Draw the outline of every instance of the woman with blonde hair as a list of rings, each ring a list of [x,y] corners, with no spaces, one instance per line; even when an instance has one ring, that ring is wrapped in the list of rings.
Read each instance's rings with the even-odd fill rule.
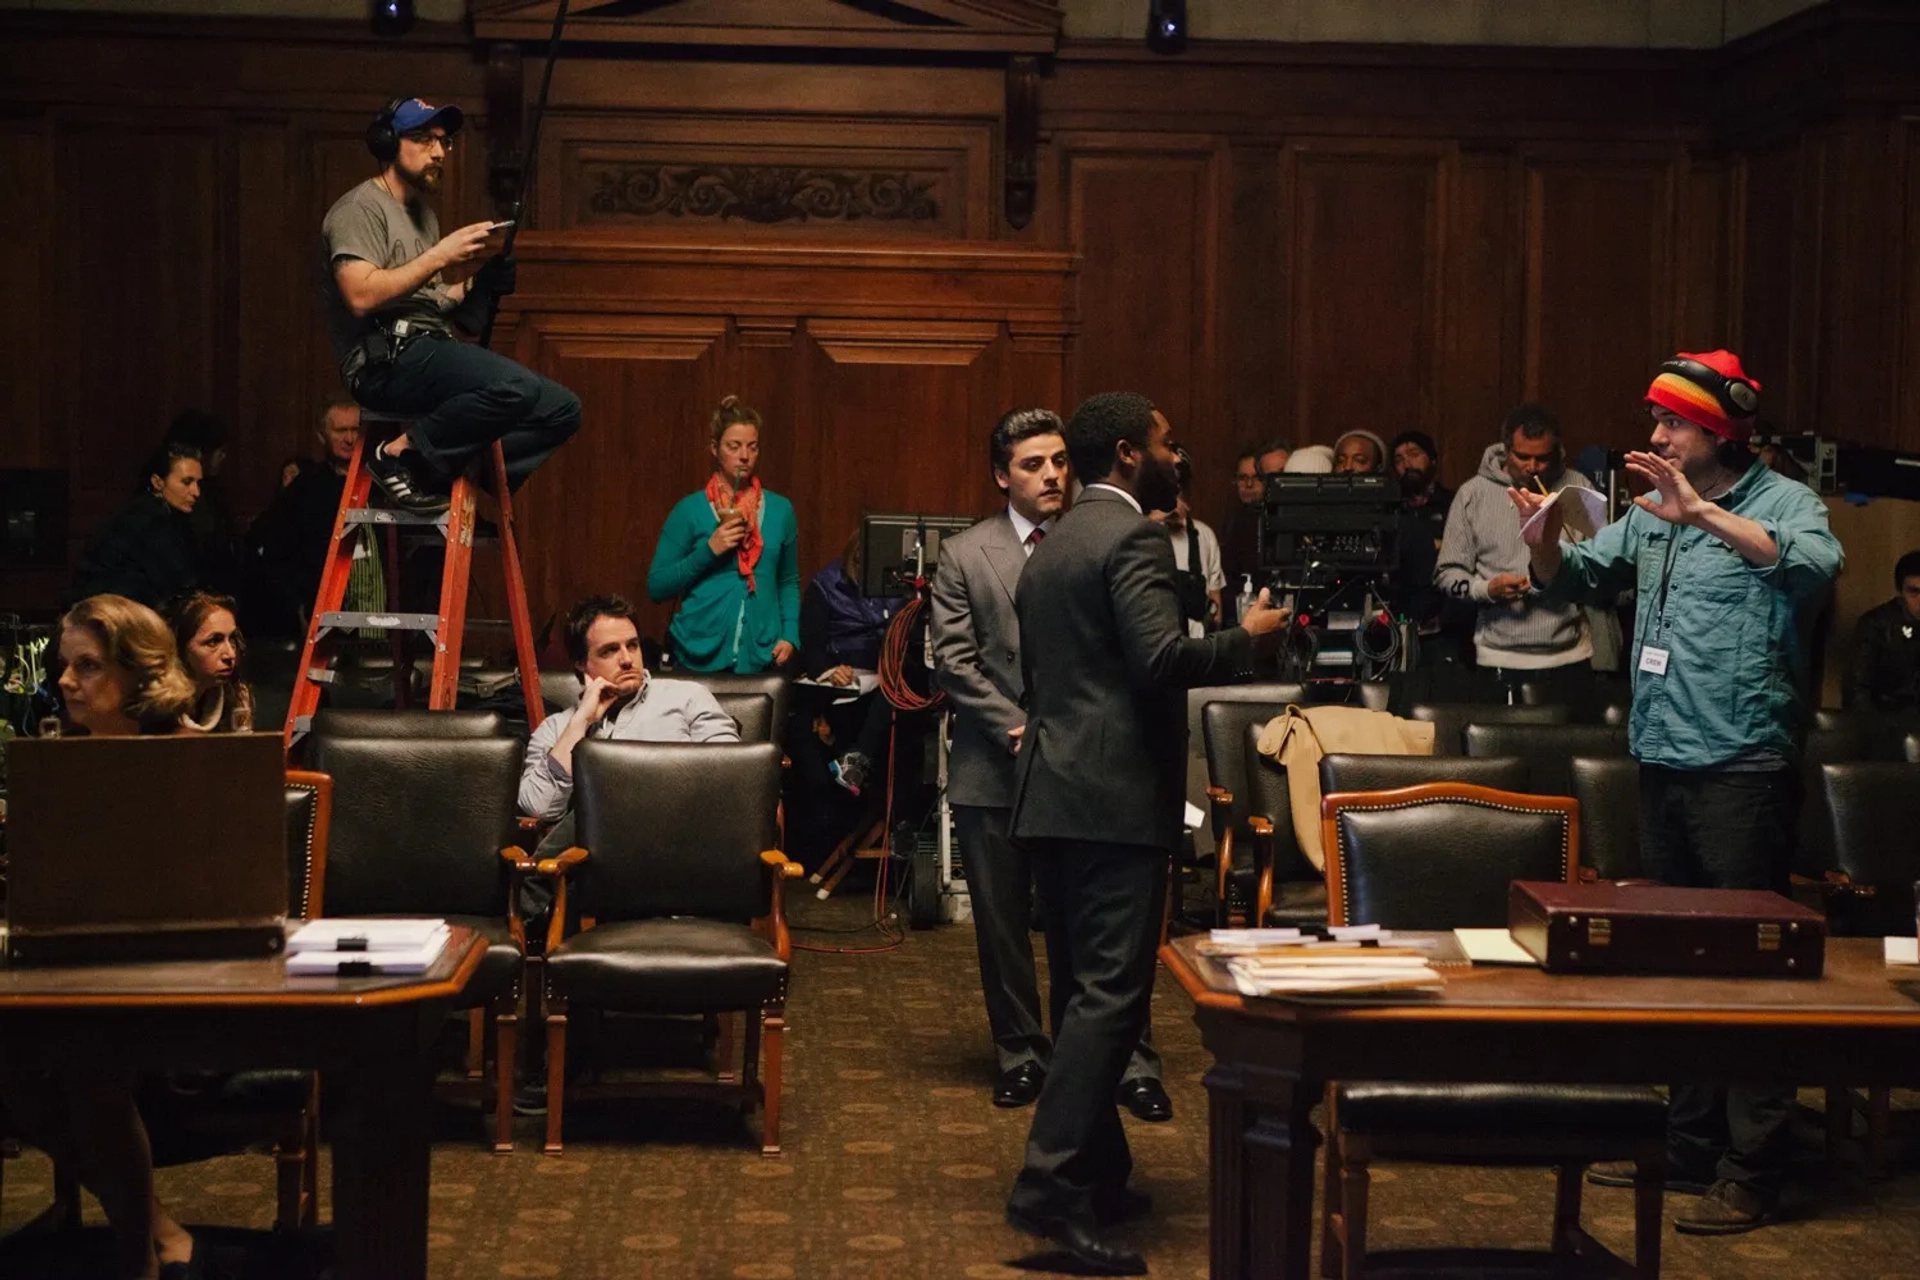
[[[675,667],[683,671],[759,673],[788,664],[800,644],[800,585],[797,557],[797,525],[791,501],[764,488],[758,474],[761,416],[734,396],[727,396],[711,416],[709,445],[714,467],[704,487],[676,503],[667,517],[649,570],[648,594],[655,602],[680,602],[669,628],[668,647]]]
[[[189,1274],[194,1239],[166,1213],[154,1193],[151,1145],[135,1099],[133,1072],[105,1063],[88,1069],[70,1069],[57,1074],[0,1066],[0,1093],[10,1123],[96,1196],[112,1228],[117,1246],[118,1275],[136,1280],[172,1280]],[[154,610],[119,595],[97,595],[80,601],[62,618],[59,651],[65,669],[59,680],[68,722],[92,736],[166,735],[179,731],[194,702],[195,685],[180,662],[171,630]],[[58,1205],[44,1217],[64,1216],[68,1207]]]
[[[252,731],[253,694],[243,675],[244,640],[236,621],[237,604],[231,597],[197,590],[175,601],[169,611],[169,621],[180,659],[195,687],[195,701],[188,721],[192,728],[213,733]]]

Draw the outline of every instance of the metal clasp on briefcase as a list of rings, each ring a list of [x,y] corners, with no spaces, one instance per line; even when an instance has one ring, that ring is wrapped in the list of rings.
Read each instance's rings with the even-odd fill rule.
[[[1760,953],[1779,952],[1781,945],[1781,925],[1775,922],[1758,922],[1757,927],[1757,946]]]

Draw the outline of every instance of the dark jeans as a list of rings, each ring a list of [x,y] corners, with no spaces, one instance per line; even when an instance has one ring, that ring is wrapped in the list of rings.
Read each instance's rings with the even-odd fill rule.
[[[1643,874],[1667,884],[1690,887],[1765,889],[1787,894],[1800,799],[1799,777],[1791,767],[1759,771],[1685,771],[1642,765],[1640,833]],[[1670,1095],[1668,1154],[1672,1165],[1688,1178],[1739,1183],[1770,1202],[1778,1197],[1790,1158],[1788,1119],[1795,1092],[1792,1082],[1778,1081],[1755,1085],[1675,1084]]]
[[[484,347],[451,339],[419,338],[409,344],[393,364],[368,365],[352,390],[361,404],[378,411],[417,418],[409,435],[421,461],[448,485],[496,439],[502,446],[510,489],[515,489],[580,426],[580,402],[571,391]]]
[[[1538,669],[1504,668],[1483,665],[1476,668],[1474,701],[1485,704],[1519,705],[1522,701],[1520,685],[1526,682],[1535,683],[1549,690],[1554,701],[1577,705],[1591,696],[1595,678],[1591,660],[1582,660],[1560,666]]]
[[[1064,1011],[1058,1020],[1051,1064],[1033,1116],[1023,1162],[1008,1207],[1035,1219],[1092,1223],[1095,1199],[1123,1187],[1133,1166],[1115,1099],[1128,1059],[1146,1027],[1155,972],[1155,951],[1169,859],[1166,849],[1065,840],[1037,842],[1031,853],[1034,876],[1045,914],[1054,1008]]]
[[[1042,1013],[1029,923],[1032,912],[1033,865],[1028,852],[1008,838],[1009,809],[956,804],[953,814],[974,925],[985,1004],[999,1072],[1008,1072],[1028,1063],[1049,1067],[1053,1046],[1041,1021]],[[1123,1082],[1141,1078],[1160,1079],[1162,1061],[1151,1043],[1151,1029],[1144,1030],[1123,1072]],[[1060,969],[1061,979],[1053,983],[1052,1026],[1058,1031],[1071,985]]]

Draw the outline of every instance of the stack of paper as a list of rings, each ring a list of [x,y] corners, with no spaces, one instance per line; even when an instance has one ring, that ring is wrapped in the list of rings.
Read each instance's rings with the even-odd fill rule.
[[[1430,963],[1423,940],[1391,945],[1393,934],[1376,926],[1326,929],[1327,937],[1305,934],[1299,929],[1213,930],[1201,952],[1221,957],[1239,992],[1247,996],[1268,996],[1295,994],[1363,994],[1377,992],[1439,992],[1445,979]]]
[[[375,919],[329,918],[307,922],[289,937],[287,947],[287,972],[293,975],[339,975],[408,974],[424,972],[439,956],[451,933],[443,919]]]

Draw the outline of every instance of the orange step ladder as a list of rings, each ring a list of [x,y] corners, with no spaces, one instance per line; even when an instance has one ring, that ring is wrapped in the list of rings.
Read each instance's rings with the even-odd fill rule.
[[[287,750],[309,731],[323,688],[334,680],[332,644],[344,632],[383,628],[392,640],[396,705],[409,701],[412,667],[405,654],[404,636],[415,631],[427,635],[434,648],[427,708],[446,711],[455,708],[466,618],[476,515],[477,486],[471,470],[454,482],[448,511],[434,516],[368,504],[374,482],[362,462],[363,453],[411,426],[414,419],[363,411],[361,438],[349,463],[342,497],[298,667],[284,732]],[[365,538],[369,554],[384,554],[387,582],[393,591],[399,588],[399,532],[406,526],[434,526],[446,541],[437,613],[343,611],[356,546]],[[489,451],[510,623],[529,729],[537,728],[545,716],[502,448],[496,440]],[[385,532],[384,549],[371,543],[375,529]]]

